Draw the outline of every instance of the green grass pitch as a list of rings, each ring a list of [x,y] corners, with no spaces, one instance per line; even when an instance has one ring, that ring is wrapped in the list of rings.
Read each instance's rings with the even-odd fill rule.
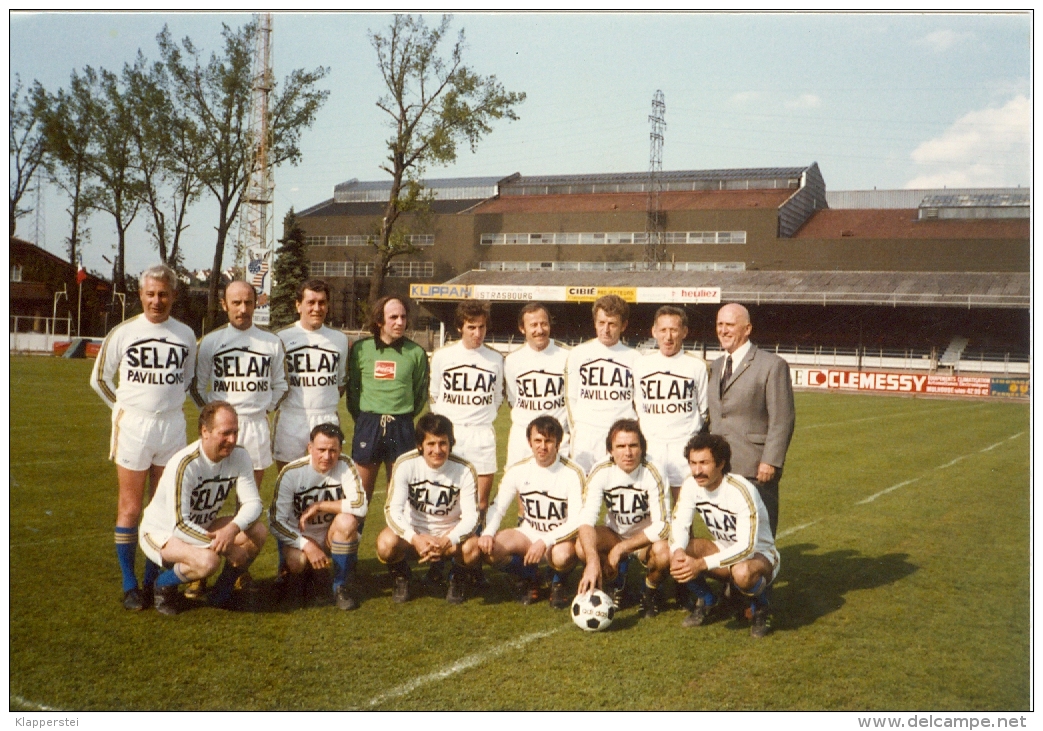
[[[87,385],[92,361],[11,357],[9,629],[10,710],[347,710],[610,710],[614,709],[687,710],[1025,710],[1030,704],[1030,548],[1029,407],[1020,403],[798,393],[797,428],[784,474],[779,541],[783,567],[774,594],[774,632],[762,641],[751,641],[746,624],[726,619],[695,630],[682,630],[683,611],[672,605],[654,620],[639,620],[636,608],[624,610],[607,633],[585,634],[545,603],[525,608],[511,601],[506,576],[487,568],[490,591],[455,608],[433,595],[395,606],[372,544],[383,525],[383,475],[377,488],[359,557],[367,588],[361,609],[346,614],[331,606],[234,613],[202,607],[174,618],[122,610],[112,534],[116,499],[115,468],[108,462],[109,412]],[[276,550],[271,540],[253,567],[254,577],[266,586],[276,571]],[[261,494],[271,498],[274,476],[270,469]],[[497,433],[505,438],[508,419],[502,410]],[[188,405],[190,435],[194,434],[195,409]]]

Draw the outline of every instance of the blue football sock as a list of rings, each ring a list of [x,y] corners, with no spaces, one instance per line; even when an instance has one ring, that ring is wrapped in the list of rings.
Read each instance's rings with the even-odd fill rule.
[[[161,571],[161,567],[156,564],[151,560],[146,558],[145,568],[143,581],[143,585],[146,589],[154,586],[157,578]]]
[[[558,584],[565,583],[572,569],[565,571],[554,571],[552,578],[552,584]]]
[[[183,577],[178,574],[175,568],[164,571],[156,578],[155,585],[156,588],[162,588],[172,586],[177,586],[185,581]]]
[[[334,567],[333,590],[337,591],[353,573],[357,560],[358,540],[346,543],[331,541],[331,561]]]
[[[124,593],[138,587],[135,571],[135,562],[138,539],[137,532],[137,527],[129,527],[115,526],[115,542],[117,556],[122,576],[122,584]]]
[[[685,585],[689,592],[697,598],[703,599],[705,606],[709,607],[716,603],[716,597],[708,586],[704,577],[700,576],[686,583]]]
[[[618,567],[618,574],[616,578],[613,582],[613,588],[619,588],[624,587],[626,583],[627,571],[628,571],[630,558],[627,556],[620,560]]]

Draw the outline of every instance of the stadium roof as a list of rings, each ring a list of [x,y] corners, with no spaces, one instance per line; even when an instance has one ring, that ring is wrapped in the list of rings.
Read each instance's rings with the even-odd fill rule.
[[[1026,273],[857,272],[853,271],[758,271],[724,272],[719,271],[573,272],[541,271],[496,272],[471,270],[445,283],[460,285],[638,287],[722,287],[722,300],[751,304],[878,305],[889,306],[948,306],[966,308],[1029,308],[1031,300],[1030,274]]]
[[[829,207],[833,209],[884,209],[888,208],[907,209],[914,209],[920,206],[925,197],[932,196],[1024,195],[1027,200],[1032,190],[1025,188],[937,188],[935,189],[887,189],[826,191],[826,197]]]
[[[886,239],[1025,239],[1029,237],[1030,223],[1028,218],[944,219],[918,219],[916,209],[831,209],[817,210],[795,234],[794,239],[835,239],[839,238]]]
[[[383,216],[387,202],[386,198],[381,201],[375,200],[363,202],[338,202],[333,199],[329,199],[297,213],[299,217],[350,216]],[[455,214],[472,207],[481,202],[483,198],[440,200],[436,198],[430,205],[430,212],[441,214]]]
[[[1028,190],[1017,192],[1012,193],[982,192],[966,194],[939,194],[925,196],[919,207],[953,208],[958,207],[995,207],[1030,206],[1030,195]]]
[[[558,213],[581,212],[622,212],[633,211],[645,213],[647,209],[647,195],[643,193],[600,193],[596,194],[557,194],[534,196],[508,195],[482,202],[473,209],[473,214],[494,213]],[[793,195],[793,189],[760,189],[756,190],[711,190],[660,193],[661,210],[724,209],[747,209],[753,207],[777,208]]]

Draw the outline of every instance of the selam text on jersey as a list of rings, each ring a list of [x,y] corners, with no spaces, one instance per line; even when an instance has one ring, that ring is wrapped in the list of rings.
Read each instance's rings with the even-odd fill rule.
[[[346,371],[348,348],[348,340],[345,334],[324,325],[314,331],[305,330],[299,322],[278,332],[285,351],[286,374],[289,390],[282,404],[283,407],[320,412],[336,412],[341,390],[346,384]]]
[[[573,348],[568,356],[566,370],[567,405],[570,422],[606,428],[619,419],[636,417],[633,404],[634,394],[633,366],[639,352],[620,343],[609,347],[594,339]]]
[[[534,419],[543,415],[550,415],[564,425],[567,419],[565,396],[565,366],[570,350],[552,341],[542,350],[538,351],[526,344],[506,356],[504,363],[505,382],[507,399],[511,409],[512,424],[525,427]]]
[[[199,343],[191,392],[194,400],[201,407],[207,402],[223,400],[232,404],[239,415],[263,415],[268,411],[274,410],[287,391],[285,372],[285,356],[282,342],[278,336],[254,326],[241,330],[226,324],[206,335]]]
[[[431,361],[430,396],[430,411],[446,416],[454,425],[471,426],[492,424],[503,399],[503,356],[498,352],[484,345],[474,349],[465,348],[461,340],[435,351]]]
[[[210,543],[208,528],[219,515],[225,503],[234,491],[239,506],[232,521],[244,531],[260,517],[263,507],[253,475],[253,466],[245,449],[237,446],[227,458],[218,462],[211,462],[202,449],[201,442],[197,440],[175,454],[164,472],[154,496],[144,512],[139,532],[144,540],[148,537],[157,551],[173,536],[191,545],[207,547]]]
[[[642,530],[651,542],[669,539],[670,496],[668,488],[658,469],[653,463],[644,460],[629,474],[614,464],[609,458],[596,464],[587,477],[583,512],[580,523],[595,526],[603,504],[607,507],[605,525],[619,535],[624,537]]]
[[[543,536],[542,540],[548,548],[559,542],[574,536],[579,527],[583,504],[584,475],[582,469],[572,461],[560,455],[548,468],[541,467],[532,456],[510,467],[501,480],[496,498],[487,518],[486,526],[483,535],[495,536],[502,519],[517,497],[521,505],[521,520]]]
[[[779,564],[779,558],[771,532],[767,511],[755,486],[743,477],[728,472],[716,490],[708,491],[700,486],[693,475],[682,484],[672,522],[671,550],[687,548],[691,535],[691,527],[696,512],[703,521],[720,552],[704,557],[708,568],[728,567],[751,558],[756,552],[763,555],[777,568]]]
[[[105,339],[94,365],[91,377],[92,388],[112,408],[117,404],[143,412],[157,414],[181,409],[191,381],[196,351],[195,335],[190,328],[171,317],[161,323],[152,323],[143,315],[139,315],[114,328]],[[118,373],[119,382],[114,381]]]
[[[638,357],[633,365],[636,384],[635,405],[642,432],[649,439],[677,441],[689,438],[701,429],[706,420],[708,371],[705,362],[699,357],[682,351],[668,358],[657,350]]]
[[[391,480],[391,492],[385,505],[385,522],[395,533],[408,542],[418,533],[435,536],[447,536],[455,546],[475,529],[478,518],[476,484],[477,478],[474,468],[470,463],[451,454],[443,466],[437,469],[430,468],[417,450],[402,455],[395,463]]]
[[[272,532],[280,543],[303,550],[308,536],[324,545],[320,538],[324,538],[335,515],[321,512],[313,516],[302,534],[299,523],[301,515],[314,503],[326,501],[341,501],[341,512],[352,514],[361,519],[366,516],[368,508],[360,477],[353,462],[343,454],[327,474],[323,474],[313,468],[310,457],[304,457],[287,464],[279,475],[269,513],[269,523]]]

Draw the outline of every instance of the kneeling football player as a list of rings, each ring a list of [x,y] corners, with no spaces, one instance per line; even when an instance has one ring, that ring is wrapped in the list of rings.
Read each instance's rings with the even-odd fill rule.
[[[578,591],[584,593],[594,588],[602,588],[603,577],[613,582],[607,589],[618,607],[625,599],[626,574],[630,556],[635,556],[647,569],[641,601],[643,616],[649,618],[657,616],[661,602],[659,586],[669,567],[669,489],[657,467],[646,458],[647,444],[636,420],[620,419],[610,427],[606,441],[608,457],[594,466],[587,478],[587,488],[577,544],[578,557],[586,563]],[[607,509],[605,524],[595,526],[603,501]]]
[[[140,546],[148,558],[165,569],[155,582],[155,608],[163,615],[174,615],[182,610],[179,584],[206,578],[216,573],[224,561],[224,568],[209,594],[210,604],[220,607],[230,606],[235,581],[256,558],[268,534],[265,526],[257,521],[263,508],[254,479],[253,465],[245,449],[237,445],[238,419],[234,408],[224,400],[205,404],[199,415],[200,439],[174,454],[163,473],[154,497],[145,510],[140,530]],[[235,515],[216,517],[234,488],[239,507]]]
[[[686,585],[695,598],[695,606],[681,624],[686,627],[700,626],[720,600],[711,590],[706,582],[707,575],[732,586],[751,598],[747,616],[752,620],[751,633],[753,637],[763,637],[769,630],[769,589],[779,570],[779,557],[770,528],[767,511],[755,486],[744,478],[730,472],[731,448],[721,435],[699,433],[689,441],[685,449],[692,474],[682,485],[673,519],[670,572],[675,580]],[[691,525],[697,510],[714,540],[691,537]]]
[[[525,605],[539,601],[538,565],[545,558],[554,572],[549,602],[554,609],[567,607],[565,583],[568,575],[577,562],[575,539],[583,504],[584,475],[580,467],[558,453],[564,433],[560,422],[552,416],[544,415],[529,422],[527,436],[532,455],[512,465],[501,480],[499,490],[478,545],[489,563],[499,566],[518,577],[519,600]],[[497,530],[502,518],[517,497],[519,501],[521,521],[517,528]]]
[[[281,546],[288,588],[295,593],[303,587],[293,579],[307,571],[323,571],[332,563],[334,570],[332,585],[337,607],[343,610],[353,610],[359,606],[360,596],[355,578],[360,529],[368,508],[362,481],[353,461],[341,453],[344,436],[337,424],[323,423],[311,429],[307,456],[289,463],[279,473],[270,510],[270,528]]]
[[[388,565],[394,583],[392,599],[400,603],[410,599],[411,570],[408,561],[433,564],[452,559],[446,601],[456,605],[464,601],[464,570],[479,566],[480,552],[472,534],[478,521],[476,473],[472,464],[450,453],[455,442],[452,422],[443,415],[427,413],[416,422],[415,431],[417,449],[402,455],[394,465],[385,510],[386,528],[378,535],[376,548],[378,559]]]

